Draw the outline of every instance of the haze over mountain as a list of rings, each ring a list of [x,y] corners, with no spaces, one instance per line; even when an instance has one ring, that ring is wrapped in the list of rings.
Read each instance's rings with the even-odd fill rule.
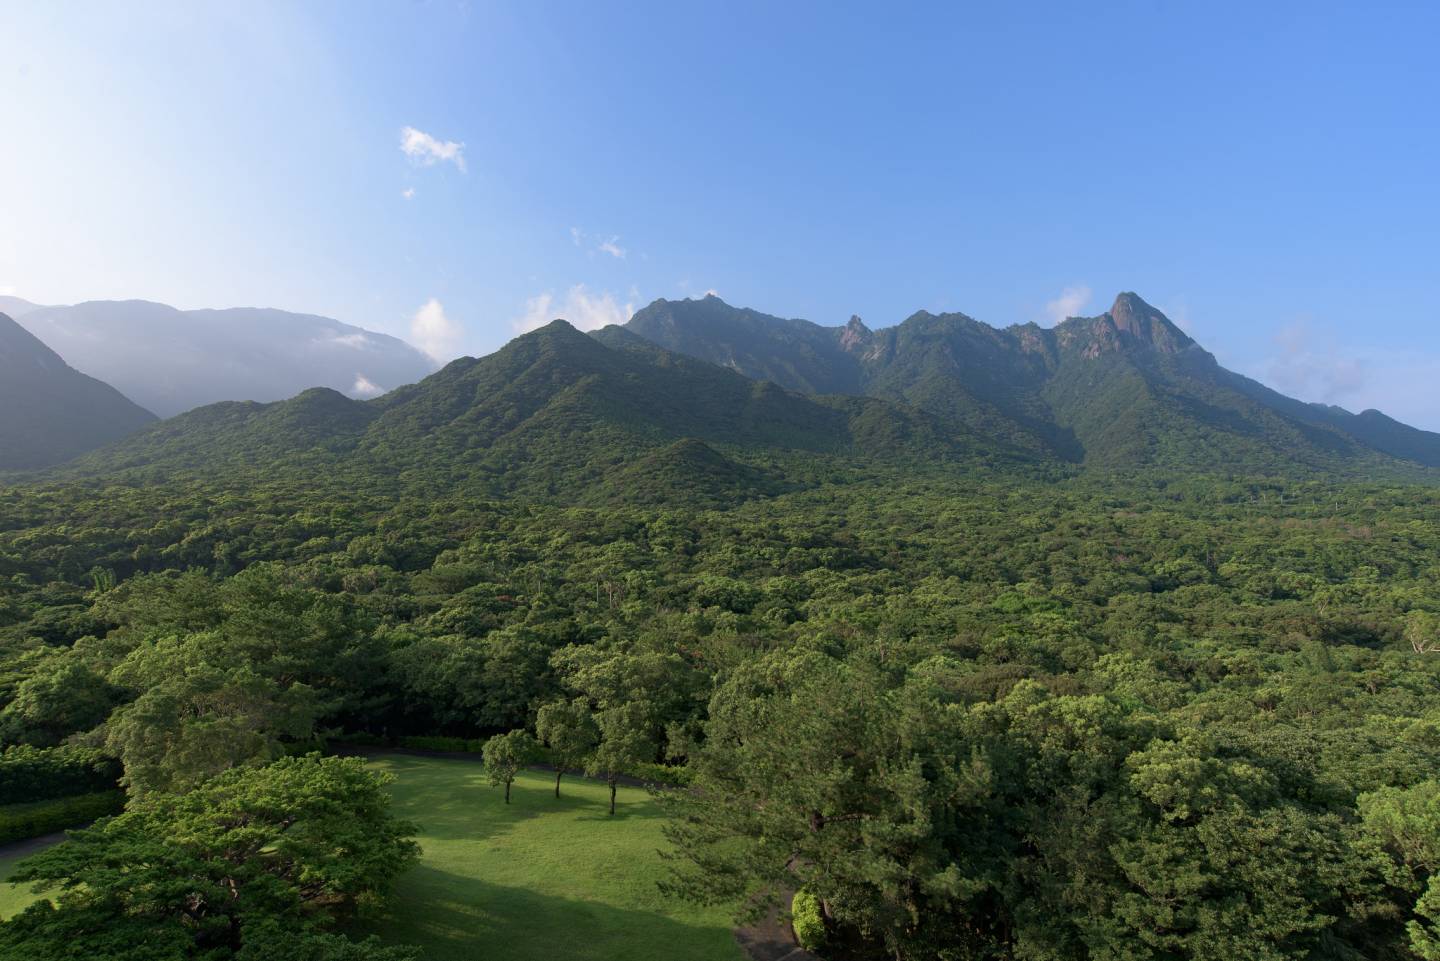
[[[713,295],[700,300],[658,301],[639,311],[623,328],[607,328],[595,335],[605,343],[637,338],[800,391],[859,393],[911,404],[987,435],[1060,460],[1115,467],[1151,465],[1196,469],[1272,470],[1293,466],[1324,469],[1351,467],[1382,455],[1431,467],[1440,466],[1440,435],[1408,427],[1375,410],[1358,413],[1296,401],[1220,366],[1210,354],[1137,294],[1121,293],[1108,312],[1092,318],[1072,317],[1051,329],[1029,324],[997,329],[962,314],[918,312],[896,326],[873,332],[856,316],[845,327],[824,327],[802,320],[777,318],[729,305]]]
[[[38,307],[12,297],[6,302],[18,308],[17,321],[76,368],[111,384],[149,410],[166,417],[207,404],[230,400],[272,401],[291,397],[310,387],[324,386],[357,397],[369,397],[421,379],[435,369],[429,358],[403,341],[324,317],[257,308],[182,311],[166,305],[144,301],[95,301],[69,306]]]
[[[121,437],[155,420],[155,416],[132,402],[111,386],[77,371],[7,315],[0,313],[0,470],[23,470],[56,464]]]

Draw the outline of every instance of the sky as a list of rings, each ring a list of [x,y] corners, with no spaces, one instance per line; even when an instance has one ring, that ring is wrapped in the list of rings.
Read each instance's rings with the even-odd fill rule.
[[[650,300],[717,293],[731,303],[834,326],[859,313],[871,327],[891,326],[917,310],[960,311],[997,326],[1103,312],[1118,291],[1133,290],[1169,314],[1226,365],[1303,399],[1380,410],[1440,431],[1440,4],[1216,3],[893,4],[822,2],[362,2],[4,2],[0,7],[0,289],[42,304],[139,297],[184,307],[267,306],[328,316],[406,338],[439,359],[490,352],[518,333],[560,316],[585,329],[623,320]]]

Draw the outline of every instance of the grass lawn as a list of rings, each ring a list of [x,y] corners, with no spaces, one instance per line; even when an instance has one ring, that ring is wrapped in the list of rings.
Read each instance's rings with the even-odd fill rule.
[[[422,945],[427,961],[471,961],[482,956],[517,961],[567,959],[602,961],[736,961],[744,956],[731,936],[730,913],[722,909],[703,909],[662,896],[655,886],[662,873],[661,814],[643,790],[620,788],[616,816],[607,816],[608,789],[602,784],[566,777],[559,800],[553,797],[553,776],[527,772],[515,782],[510,806],[503,803],[503,789],[487,786],[480,763],[386,754],[373,760],[373,766],[398,776],[392,787],[397,814],[419,824],[422,864],[401,879],[391,911],[365,928],[391,941]]]
[[[5,883],[19,861],[52,842],[56,838],[51,838],[5,846],[4,850],[15,852],[8,854],[0,854],[0,919],[8,918],[18,913],[37,899],[37,895],[31,893],[29,884],[20,885]]]

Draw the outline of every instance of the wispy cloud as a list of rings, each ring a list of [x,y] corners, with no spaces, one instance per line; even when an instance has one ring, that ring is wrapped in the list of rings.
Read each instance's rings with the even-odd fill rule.
[[[0,296],[15,296],[17,288],[10,285],[0,285]]]
[[[1303,318],[1287,325],[1274,334],[1270,356],[1243,366],[1242,371],[1286,394],[1305,401],[1336,405],[1354,411],[1375,408],[1405,423],[1432,431],[1440,430],[1440,407],[1434,385],[1440,382],[1440,354],[1419,344],[1413,349],[1376,348],[1341,342],[1323,328]]]
[[[384,388],[378,386],[362,374],[357,373],[351,390],[351,394],[362,399],[377,396],[385,392]]]
[[[413,127],[407,126],[401,129],[400,140],[400,149],[416,165],[429,166],[442,162],[451,162],[462,172],[466,171],[463,143],[452,141],[443,141]]]
[[[431,298],[412,315],[409,322],[410,339],[414,345],[439,365],[458,357],[459,344],[464,334],[463,326],[447,317],[442,304],[436,298]]]
[[[573,244],[578,247],[589,247],[592,253],[598,252],[607,254],[617,259],[626,259],[628,250],[620,245],[621,236],[617,235],[611,235],[607,238],[597,238],[593,246],[589,246],[591,238],[584,229],[576,226],[570,226],[569,231]]]
[[[339,345],[357,350],[374,350],[377,345],[363,332],[358,331],[353,333],[343,334],[338,331],[334,331],[327,337],[323,338],[322,342]]]
[[[1078,316],[1092,298],[1092,290],[1087,285],[1078,285],[1064,288],[1059,296],[1045,303],[1044,312],[1051,325],[1059,324],[1069,317]]]
[[[407,187],[401,191],[401,196],[407,200],[415,198],[416,192],[415,187]]]
[[[556,319],[564,319],[579,330],[594,330],[613,324],[624,324],[635,313],[637,296],[622,304],[614,293],[607,291],[592,293],[584,284],[575,284],[561,299],[548,290],[526,300],[523,313],[512,321],[512,327],[517,334],[537,329]]]
[[[1317,331],[1306,321],[1297,321],[1281,329],[1273,338],[1278,352],[1265,363],[1265,379],[1283,392],[1301,399],[1331,404],[1339,404],[1363,390],[1367,384],[1367,362],[1352,352],[1342,350],[1327,336]]]

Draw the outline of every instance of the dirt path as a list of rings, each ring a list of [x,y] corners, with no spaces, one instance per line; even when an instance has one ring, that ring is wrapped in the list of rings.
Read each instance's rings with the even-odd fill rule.
[[[736,928],[733,932],[736,941],[752,961],[822,961],[817,956],[799,946],[796,942],[790,924],[783,919],[781,909],[775,906],[755,924]]]

